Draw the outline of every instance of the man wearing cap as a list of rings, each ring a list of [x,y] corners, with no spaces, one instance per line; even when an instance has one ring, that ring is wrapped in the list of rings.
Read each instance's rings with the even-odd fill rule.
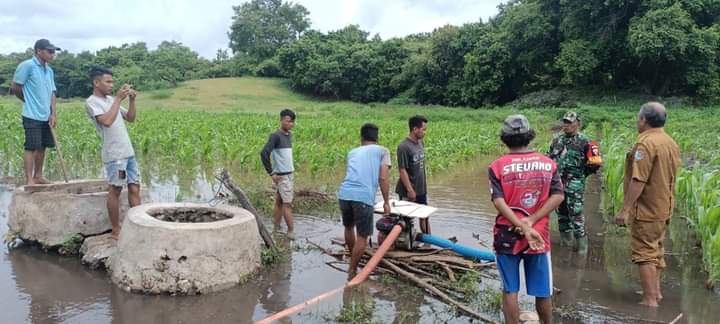
[[[535,138],[535,132],[530,127],[528,120],[522,115],[512,115],[505,119],[501,132],[501,141],[508,147],[509,152],[493,162],[488,169],[492,201],[498,213],[493,230],[493,245],[503,288],[503,312],[506,323],[518,323],[520,311],[518,303],[518,294],[520,287],[520,260],[523,262],[527,294],[536,297],[536,309],[542,323],[552,323],[552,269],[550,257],[549,214],[563,201],[563,189],[556,164],[549,158],[528,148],[529,143]]]
[[[27,185],[51,183],[43,175],[43,167],[46,148],[55,146],[50,127],[54,128],[56,124],[56,89],[53,70],[49,65],[54,60],[56,51],[61,50],[46,39],[39,39],[34,46],[34,56],[18,65],[13,79],[12,90],[16,97],[23,102],[22,120],[25,134],[24,168]]]
[[[664,258],[664,247],[663,243],[668,224],[674,208],[674,193],[677,170],[681,164],[679,145],[663,130],[667,115],[664,105],[656,102],[648,102],[641,107],[637,121],[638,137],[635,145],[626,157],[624,179],[624,199],[622,208],[615,218],[616,224],[623,226],[630,223],[632,261],[639,266],[639,273],[643,294],[641,304],[651,307],[657,307],[659,301],[663,298],[660,287],[661,274],[666,265]]]
[[[572,245],[573,237],[575,240],[574,249],[584,254],[587,250],[587,238],[585,228],[585,219],[583,213],[585,182],[587,176],[597,171],[600,166],[596,160],[589,161],[587,152],[591,149],[591,140],[584,134],[579,131],[581,121],[575,112],[570,111],[563,116],[563,132],[555,136],[550,146],[548,156],[556,162],[564,188],[565,198],[557,210],[561,244],[567,246]]]

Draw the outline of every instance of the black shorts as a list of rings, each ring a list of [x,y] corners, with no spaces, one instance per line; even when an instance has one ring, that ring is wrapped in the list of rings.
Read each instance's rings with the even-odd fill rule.
[[[350,227],[355,226],[358,236],[368,237],[372,235],[373,231],[373,216],[374,208],[361,202],[345,200],[339,200],[339,204],[342,216],[342,222],[345,227]]]
[[[24,146],[25,150],[36,150],[55,147],[55,144],[51,132],[48,121],[39,121],[22,116],[23,127],[25,132],[25,142]]]

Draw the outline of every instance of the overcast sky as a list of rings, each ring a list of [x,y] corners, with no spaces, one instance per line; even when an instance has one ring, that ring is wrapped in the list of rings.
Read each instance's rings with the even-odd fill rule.
[[[92,1],[80,0],[24,0],[20,1],[0,0],[0,53],[19,52],[31,47],[38,38],[48,38],[57,46],[75,53],[85,50],[93,51],[113,45],[143,41],[153,50],[162,40],[175,40],[187,45],[204,57],[213,58],[217,50],[228,47],[228,33],[233,13],[232,6],[242,4],[244,0],[121,0]],[[384,39],[420,32],[428,32],[446,24],[460,25],[464,23],[487,19],[496,14],[500,0],[296,0],[309,10],[313,29],[324,31],[339,29],[349,24],[356,24],[373,35],[377,33]]]

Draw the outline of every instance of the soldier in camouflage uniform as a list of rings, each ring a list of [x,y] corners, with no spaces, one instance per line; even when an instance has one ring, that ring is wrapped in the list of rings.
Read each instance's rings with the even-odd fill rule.
[[[567,112],[563,118],[563,132],[554,137],[549,150],[548,156],[556,162],[565,190],[565,198],[557,210],[561,244],[567,246],[571,246],[574,236],[575,240],[574,249],[583,252],[587,250],[587,238],[585,230],[585,219],[583,214],[584,194],[586,178],[589,174],[596,172],[600,165],[589,165],[587,156],[590,140],[587,136],[579,132],[580,120],[575,112]]]

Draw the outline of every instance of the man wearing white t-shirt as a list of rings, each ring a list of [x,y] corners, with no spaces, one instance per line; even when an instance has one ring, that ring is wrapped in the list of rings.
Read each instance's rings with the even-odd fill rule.
[[[113,72],[101,67],[94,67],[90,73],[93,84],[93,93],[86,101],[86,112],[95,125],[102,142],[102,157],[109,183],[109,192],[107,200],[108,213],[112,226],[112,238],[117,240],[120,232],[119,215],[119,198],[124,186],[127,185],[128,191],[128,202],[131,207],[141,204],[139,171],[134,151],[124,121],[134,122],[136,117],[136,107],[135,100],[138,93],[130,86],[125,84],[118,90],[115,97],[111,96],[113,85]],[[129,101],[129,109],[125,109],[121,104],[127,97]]]

